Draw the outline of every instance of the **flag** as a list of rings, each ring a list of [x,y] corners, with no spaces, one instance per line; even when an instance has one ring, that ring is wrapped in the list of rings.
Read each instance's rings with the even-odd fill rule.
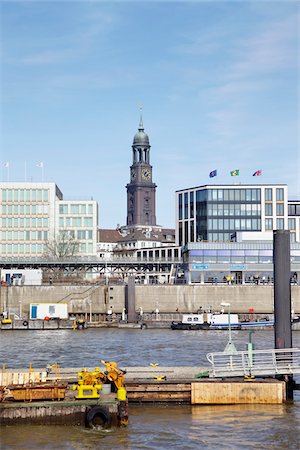
[[[239,176],[239,169],[238,169],[231,171],[230,174],[232,176]]]
[[[3,163],[3,167],[8,168],[9,168],[9,161],[7,161]]]
[[[261,176],[262,174],[262,170],[258,170],[252,174],[254,175],[252,176]]]
[[[214,170],[210,172],[209,177],[211,178],[217,176],[217,170]]]
[[[39,162],[35,165],[38,167],[43,168],[44,164],[43,162]]]

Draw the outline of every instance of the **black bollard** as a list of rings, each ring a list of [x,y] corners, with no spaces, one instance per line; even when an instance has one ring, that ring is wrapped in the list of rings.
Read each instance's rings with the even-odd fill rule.
[[[275,230],[273,233],[273,255],[274,277],[274,316],[275,338],[275,349],[292,348],[292,335],[291,312],[291,293],[290,278],[291,274],[290,251],[290,234],[289,230]],[[291,400],[293,399],[293,376],[286,376],[285,378],[287,390],[287,398]]]

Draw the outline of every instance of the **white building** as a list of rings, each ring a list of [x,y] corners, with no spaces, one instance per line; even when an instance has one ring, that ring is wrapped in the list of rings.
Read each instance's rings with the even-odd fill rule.
[[[96,201],[64,201],[62,193],[55,183],[13,182],[0,182],[0,256],[35,256],[39,257],[49,254],[49,244],[59,238],[60,233],[65,233],[76,242],[78,256],[96,255],[98,209]]]

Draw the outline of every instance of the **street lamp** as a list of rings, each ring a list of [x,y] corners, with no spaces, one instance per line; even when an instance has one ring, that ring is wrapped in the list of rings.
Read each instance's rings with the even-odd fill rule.
[[[230,303],[223,302],[222,301],[221,306],[228,307],[228,322],[229,338],[228,342],[225,348],[224,353],[228,354],[232,354],[237,353],[236,347],[232,341],[231,328],[231,323],[230,318],[231,320],[230,313]]]

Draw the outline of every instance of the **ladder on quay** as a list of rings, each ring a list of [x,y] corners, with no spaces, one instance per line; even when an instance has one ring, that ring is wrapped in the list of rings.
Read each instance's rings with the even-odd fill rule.
[[[300,348],[286,348],[284,349],[254,350],[251,354],[247,351],[240,351],[230,354],[223,352],[208,353],[207,358],[212,366],[209,371],[209,376],[213,378],[234,377],[238,377],[242,376],[246,377],[255,376],[293,375],[300,374]]]

